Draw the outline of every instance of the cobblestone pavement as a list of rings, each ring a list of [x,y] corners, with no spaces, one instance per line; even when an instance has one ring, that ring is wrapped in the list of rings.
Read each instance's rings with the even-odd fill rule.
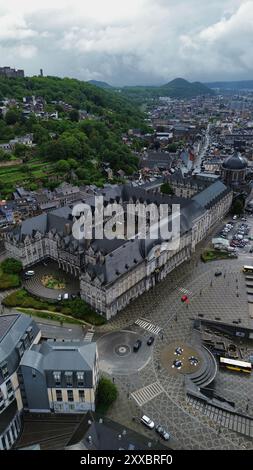
[[[150,332],[135,323],[137,319],[144,319],[161,329],[162,335],[156,336],[152,357],[148,364],[136,373],[125,376],[115,375],[114,379],[119,389],[119,397],[108,414],[119,422],[151,437],[153,431],[145,430],[138,420],[133,421],[132,417],[140,417],[143,412],[156,422],[161,424],[173,435],[168,446],[178,449],[253,449],[253,442],[244,436],[220,426],[187,403],[184,386],[184,377],[180,374],[176,377],[168,374],[162,368],[160,362],[160,351],[163,346],[175,341],[195,344],[191,321],[200,315],[204,318],[223,321],[229,323],[240,320],[242,326],[253,327],[249,314],[244,276],[241,271],[242,264],[252,264],[252,258],[245,254],[236,259],[220,261],[205,264],[199,261],[199,251],[192,260],[182,265],[174,271],[161,283],[137,299],[105,326],[100,328],[100,333],[127,328],[132,329],[142,335],[150,336]],[[253,403],[249,403],[253,388],[253,378],[217,372],[216,386],[219,394],[235,402],[237,411],[253,413]],[[181,302],[181,286],[191,292],[189,305]],[[148,386],[154,383],[156,388],[160,386],[161,391],[153,397]],[[219,277],[213,276],[218,267],[224,273]]]
[[[32,294],[41,298],[52,300],[57,300],[59,294],[63,295],[64,293],[73,294],[77,294],[80,289],[79,280],[69,273],[67,273],[62,270],[60,270],[57,263],[52,261],[48,262],[44,264],[38,264],[33,268],[35,272],[34,276],[26,280],[23,280],[24,287]],[[45,287],[42,283],[42,277],[50,275],[57,279],[62,280],[65,285],[65,287],[61,289],[54,289]]]

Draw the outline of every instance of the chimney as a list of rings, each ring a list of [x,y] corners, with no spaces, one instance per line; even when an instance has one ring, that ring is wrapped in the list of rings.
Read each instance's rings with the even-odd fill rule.
[[[65,236],[66,235],[70,235],[71,233],[71,225],[68,223],[66,223],[64,227]]]

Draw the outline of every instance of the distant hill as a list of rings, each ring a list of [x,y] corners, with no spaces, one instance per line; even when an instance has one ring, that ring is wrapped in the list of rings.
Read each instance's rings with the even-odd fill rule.
[[[175,98],[190,98],[195,97],[201,95],[209,95],[214,94],[214,91],[209,88],[205,85],[199,82],[192,83],[182,78],[177,78],[164,85],[160,86],[126,86],[121,89],[122,94],[123,94],[130,98],[143,98],[141,99],[159,97],[159,96]]]
[[[165,94],[166,93],[168,93],[168,96],[175,97],[192,97],[200,95],[212,94],[213,93],[210,88],[209,88],[205,85],[199,82],[194,82],[192,83],[182,78],[177,78],[159,88],[163,89],[161,90],[166,90]]]
[[[253,80],[243,80],[241,81],[222,81],[206,83],[205,85],[211,88],[212,89],[231,90],[253,90]]]
[[[112,89],[113,87],[109,84],[105,82],[101,81],[93,80],[89,80],[88,83],[89,83],[96,86],[100,88],[107,89]]]

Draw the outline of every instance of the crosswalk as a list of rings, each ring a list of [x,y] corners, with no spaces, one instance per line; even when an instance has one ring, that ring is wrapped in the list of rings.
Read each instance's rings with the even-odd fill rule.
[[[154,382],[154,383],[135,391],[131,393],[131,397],[136,401],[139,406],[143,406],[146,403],[150,401],[162,393],[164,390],[159,382]]]
[[[178,291],[189,296],[192,295],[192,292],[186,289],[187,288],[180,287],[179,286]]]
[[[93,338],[94,334],[94,331],[92,330],[88,330],[84,337],[84,341],[91,342]]]
[[[138,319],[135,321],[135,325],[136,324],[142,328],[147,330],[152,333],[158,335],[160,333],[161,329],[159,326],[154,325],[146,320]]]

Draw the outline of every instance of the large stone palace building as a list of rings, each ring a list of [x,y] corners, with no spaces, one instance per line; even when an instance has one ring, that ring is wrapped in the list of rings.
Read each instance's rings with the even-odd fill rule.
[[[232,191],[219,180],[212,181],[202,187],[200,192],[194,191],[194,195],[190,198],[165,195],[151,189],[134,186],[130,184],[118,186],[108,186],[100,191],[105,206],[109,203],[119,203],[125,208],[128,203],[135,204],[139,202],[145,205],[154,204],[158,207],[162,204],[167,204],[170,209],[173,204],[180,204],[180,244],[175,250],[168,250],[166,244],[161,238],[153,239],[140,239],[136,237],[131,239],[83,239],[78,241],[73,237],[72,228],[75,219],[72,215],[72,207],[68,206],[28,219],[6,236],[5,246],[9,255],[22,261],[24,269],[48,258],[58,262],[59,267],[80,279],[80,293],[82,298],[108,319],[122,309],[133,299],[137,297],[167,276],[174,268],[190,258],[196,246],[207,234],[217,221],[221,220],[229,210],[232,200]],[[94,195],[84,202],[94,208]]]

